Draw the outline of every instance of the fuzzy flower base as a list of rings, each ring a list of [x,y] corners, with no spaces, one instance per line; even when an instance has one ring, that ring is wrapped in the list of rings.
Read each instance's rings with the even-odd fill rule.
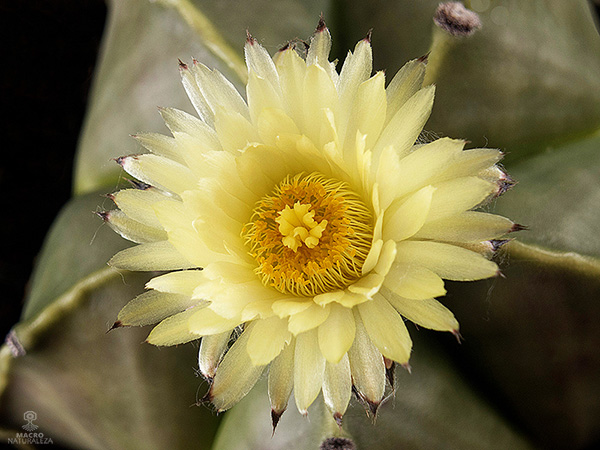
[[[433,106],[434,86],[421,87],[427,62],[423,59],[407,62],[386,87],[384,72],[373,74],[370,38],[362,40],[349,53],[339,73],[329,59],[330,33],[321,21],[305,54],[290,43],[273,57],[250,36],[244,48],[249,75],[245,100],[221,74],[195,61],[191,66],[181,63],[182,82],[200,118],[168,107],[160,111],[173,137],[150,133],[135,136],[151,153],[118,158],[123,169],[142,183],[111,195],[118,208],[102,215],[121,236],[140,244],[122,251],[110,260],[112,267],[137,271],[168,271],[148,282],[148,289],[121,310],[116,326],[157,324],[148,337],[148,343],[167,347],[201,338],[198,367],[211,384],[207,397],[218,411],[225,411],[244,397],[266,370],[274,426],[286,408],[292,391],[298,409],[303,415],[322,390],[324,402],[340,424],[353,391],[373,415],[384,396],[387,375],[395,363],[408,365],[412,344],[404,319],[423,327],[457,334],[459,326],[453,314],[435,299],[446,294],[443,279],[469,281],[496,276],[500,271],[489,258],[503,241],[497,239],[521,227],[503,217],[473,210],[505,191],[511,180],[496,165],[503,155],[495,149],[462,150],[466,142],[445,138],[423,144],[418,138]]]

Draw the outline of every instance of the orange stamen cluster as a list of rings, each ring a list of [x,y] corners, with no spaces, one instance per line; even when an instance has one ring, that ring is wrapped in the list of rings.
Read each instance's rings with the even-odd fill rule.
[[[372,214],[357,194],[353,192],[345,182],[329,179],[318,173],[302,174],[287,178],[269,195],[262,198],[257,204],[250,222],[244,226],[242,235],[258,265],[256,271],[264,284],[280,291],[298,296],[311,296],[343,288],[360,278],[363,265],[371,246],[373,229]],[[311,246],[307,245],[291,246],[284,243],[285,236],[280,230],[282,213],[300,205],[304,208],[315,222],[323,225],[317,245]]]

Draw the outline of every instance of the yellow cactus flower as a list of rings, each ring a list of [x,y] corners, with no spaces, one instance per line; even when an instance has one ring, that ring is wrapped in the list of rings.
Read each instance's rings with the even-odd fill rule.
[[[151,153],[118,158],[124,170],[142,183],[111,195],[118,209],[102,214],[106,221],[124,237],[140,244],[117,253],[109,262],[115,268],[139,271],[168,271],[148,282],[146,291],[121,310],[116,326],[157,324],[146,340],[153,345],[168,346],[200,339],[199,368],[211,384],[207,396],[218,411],[227,410],[247,394],[268,367],[268,388],[274,425],[285,410],[292,391],[298,411],[305,414],[320,392],[335,419],[340,423],[353,391],[373,414],[384,396],[387,371],[396,363],[408,365],[412,344],[404,319],[426,328],[457,333],[459,325],[453,314],[434,298],[445,295],[444,279],[465,281],[497,276],[498,266],[488,259],[500,242],[496,239],[521,227],[506,218],[473,210],[503,192],[512,182],[496,164],[503,155],[496,149],[463,150],[465,141],[443,138],[428,143],[418,138],[433,106],[434,86],[422,87],[426,60],[410,60],[386,86],[384,72],[372,73],[372,52],[369,38],[360,41],[347,56],[339,74],[329,58],[331,35],[321,20],[304,55],[291,43],[272,57],[250,36],[245,46],[248,80],[245,100],[222,74],[197,62],[180,65],[183,84],[200,118],[175,109],[160,109],[173,137],[150,133],[135,136]]]

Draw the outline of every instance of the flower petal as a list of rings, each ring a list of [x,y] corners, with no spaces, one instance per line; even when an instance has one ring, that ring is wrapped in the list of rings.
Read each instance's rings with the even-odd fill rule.
[[[167,293],[151,290],[136,297],[125,305],[120,311],[117,318],[120,323],[125,326],[142,326],[157,323],[168,317],[181,312],[189,308],[198,304],[198,300],[192,300],[190,296],[183,295],[179,294]]]
[[[331,310],[327,320],[318,327],[318,331],[319,347],[326,360],[333,364],[337,364],[347,352],[353,343],[355,332],[355,328],[354,317],[351,309],[342,306],[335,303],[331,305]]]
[[[384,282],[385,287],[386,287],[398,295],[406,298],[419,300],[446,295],[443,280],[434,272],[424,267],[420,266],[416,262],[413,264],[402,264],[394,263]]]
[[[165,319],[153,328],[146,341],[151,344],[158,346],[171,346],[186,343],[198,339],[197,335],[189,331],[188,324],[189,318],[204,307],[200,306],[198,307],[189,309],[180,313],[171,316]]]
[[[420,239],[430,239],[439,241],[456,242],[479,242],[500,237],[510,232],[513,228],[515,224],[509,219],[498,215],[473,211],[467,211],[456,215],[446,217],[442,219],[425,224],[413,237]]]
[[[424,78],[426,69],[426,63],[422,60],[416,59],[408,62],[399,70],[390,82],[386,90],[387,98],[387,115],[386,124],[396,113],[409,98],[422,88]]]
[[[330,312],[330,305],[320,306],[312,303],[309,308],[299,313],[290,316],[288,326],[289,331],[296,335],[298,335],[312,329],[316,328],[326,320]]]
[[[366,302],[357,306],[363,323],[371,340],[374,344],[385,357],[402,364],[408,362],[412,345],[411,340],[403,320],[397,312],[383,296],[377,294],[372,301]]]
[[[373,152],[377,162],[380,153],[388,146],[393,146],[400,156],[406,154],[414,143],[422,130],[431,112],[435,90],[434,86],[429,86],[416,92],[398,111],[383,130]]]
[[[318,345],[317,330],[312,330],[299,334],[296,338],[296,342],[294,358],[294,394],[297,407],[301,414],[306,414],[308,408],[316,398],[320,391],[323,383],[325,368],[325,359],[321,353]]]
[[[200,270],[186,270],[180,271],[172,272],[153,278],[146,284],[146,288],[168,293],[175,293],[189,296],[191,297],[195,288],[201,283],[205,281],[205,275]]]
[[[353,344],[348,352],[350,366],[353,382],[360,395],[369,402],[377,404],[382,400],[385,389],[385,366],[382,354],[373,343],[369,337],[366,329],[357,310],[354,311],[356,329],[355,338]]]
[[[392,295],[387,299],[400,314],[415,323],[426,328],[441,331],[457,332],[459,325],[452,312],[450,311],[439,302],[433,299],[411,300]]]
[[[350,366],[348,357],[345,353],[338,363],[326,362],[323,385],[323,397],[325,404],[332,413],[336,421],[341,422],[342,415],[345,413],[350,400],[352,387],[352,382]]]
[[[245,396],[252,388],[261,375],[264,370],[265,366],[257,366],[253,365],[246,350],[250,332],[254,324],[251,323],[228,351],[219,365],[208,395],[215,408],[220,412],[229,409]]]
[[[271,407],[276,414],[281,415],[286,408],[293,388],[294,376],[295,338],[292,338],[291,342],[283,348],[280,354],[274,359],[269,368],[268,385],[268,390]]]
[[[119,158],[119,161],[124,170],[131,175],[141,181],[164,190],[179,194],[188,189],[193,189],[196,185],[196,178],[190,169],[174,161],[152,154],[143,154]]]
[[[472,281],[491,277],[497,275],[499,267],[493,262],[488,260],[479,254],[469,250],[449,244],[425,241],[421,242],[409,241],[404,241],[397,244],[397,252],[396,261],[401,264],[418,264],[434,272],[442,278],[457,281]]]
[[[384,219],[383,234],[385,240],[391,239],[395,241],[400,241],[411,237],[420,230],[428,217],[435,188],[431,186],[427,186],[414,193],[401,202],[395,202],[387,211]]]
[[[232,334],[231,329],[222,333],[204,336],[201,340],[198,358],[199,370],[205,378],[212,380],[216,373],[218,365],[226,349]]]
[[[240,320],[237,318],[226,318],[217,314],[210,308],[206,307],[196,311],[189,316],[187,324],[188,330],[197,337],[211,335],[219,334],[233,329],[240,324]]]
[[[275,316],[267,319],[254,321],[256,322],[250,334],[247,345],[247,350],[251,360],[254,365],[265,365],[270,363],[274,358],[278,356],[286,344],[290,342],[292,336],[287,327],[287,321]]]
[[[444,182],[434,185],[436,191],[434,192],[427,221],[433,221],[457,214],[476,207],[486,200],[489,196],[497,190],[497,184],[474,177],[463,177]]]
[[[188,269],[196,266],[191,263],[175,249],[173,245],[167,241],[161,241],[159,242],[145,243],[122,250],[112,257],[108,264],[118,269],[123,269],[137,271],[156,271],[169,270]]]
[[[113,200],[120,210],[121,210],[131,218],[139,222],[155,228],[163,228],[155,213],[153,205],[168,198],[163,192],[155,188],[150,188],[145,190],[137,189],[127,189],[121,190],[111,196]]]
[[[102,216],[109,226],[124,238],[133,242],[140,243],[163,241],[167,240],[167,233],[161,228],[155,228],[129,218],[126,214],[119,210],[113,210],[108,212],[102,213]]]

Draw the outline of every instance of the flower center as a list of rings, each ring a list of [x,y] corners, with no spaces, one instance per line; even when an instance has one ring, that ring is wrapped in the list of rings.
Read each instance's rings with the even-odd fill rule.
[[[371,246],[373,229],[371,212],[356,193],[352,191],[347,183],[327,178],[319,173],[305,174],[301,173],[293,177],[288,177],[277,186],[274,191],[257,202],[250,222],[244,226],[242,234],[250,254],[259,263],[255,271],[265,285],[270,286],[281,292],[299,296],[311,296],[344,288],[360,278],[363,265]]]

